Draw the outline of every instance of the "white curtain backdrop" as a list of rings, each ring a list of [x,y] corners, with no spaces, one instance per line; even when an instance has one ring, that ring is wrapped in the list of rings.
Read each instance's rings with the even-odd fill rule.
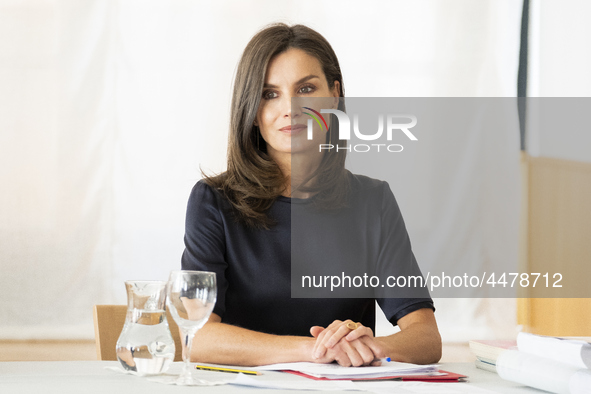
[[[200,169],[214,173],[224,169],[232,79],[239,56],[252,35],[270,22],[304,23],[322,33],[334,47],[342,67],[347,95],[360,97],[451,96],[481,97],[515,96],[522,1],[509,0],[298,1],[94,0],[0,0],[0,185],[0,316],[0,338],[93,338],[92,304],[125,303],[124,279],[166,279],[169,271],[180,266],[186,203],[190,189],[200,177]],[[457,225],[468,229],[485,225],[481,242],[485,249],[504,244],[504,248],[474,263],[486,268],[499,259],[517,260],[519,187],[519,137],[511,129],[486,137],[502,148],[499,155],[467,155],[476,171],[459,172],[431,162],[433,176],[453,178],[463,189],[477,177],[493,195],[478,208],[498,220],[481,223],[479,217],[459,215],[445,226],[433,226],[432,232],[445,232]],[[513,336],[516,329],[514,300],[447,300],[436,300],[437,316],[444,341],[499,336]],[[448,242],[432,250],[417,250],[417,256],[462,253],[462,240],[440,234]],[[409,226],[414,245],[438,234],[422,234]],[[413,190],[396,191],[398,200],[413,202]],[[505,198],[502,210],[493,198]]]
[[[530,0],[530,40],[528,80],[528,97],[591,97],[591,27],[586,16],[591,15],[591,2],[583,0],[554,1]],[[528,111],[526,148],[530,155],[547,157],[591,163],[591,134],[588,130],[563,127],[558,130],[540,126],[540,117],[533,105]]]

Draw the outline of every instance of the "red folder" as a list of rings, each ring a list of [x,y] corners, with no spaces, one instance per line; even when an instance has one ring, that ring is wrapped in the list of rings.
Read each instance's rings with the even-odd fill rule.
[[[458,382],[463,382],[468,376],[441,370],[437,372],[445,375],[432,375],[428,374],[418,375],[395,375],[386,377],[376,378],[332,379],[312,376],[301,372],[289,370],[282,371],[285,372],[315,380],[342,380],[365,381],[393,380],[404,381],[439,382],[437,383]]]

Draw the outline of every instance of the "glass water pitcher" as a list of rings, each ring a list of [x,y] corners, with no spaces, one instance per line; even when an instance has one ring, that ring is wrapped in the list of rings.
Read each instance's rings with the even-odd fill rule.
[[[128,303],[126,319],[124,326],[116,345],[117,358],[125,369],[133,371],[140,375],[155,375],[165,372],[174,360],[175,352],[175,345],[166,318],[166,297],[168,282],[162,281],[125,281]]]

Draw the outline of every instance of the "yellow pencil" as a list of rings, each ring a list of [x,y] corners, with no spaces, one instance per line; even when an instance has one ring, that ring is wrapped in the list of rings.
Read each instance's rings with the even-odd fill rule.
[[[201,365],[196,365],[195,368],[201,370],[215,371],[233,373],[242,373],[252,375],[262,375],[262,373],[257,371],[249,370],[244,370],[229,368],[217,367]]]

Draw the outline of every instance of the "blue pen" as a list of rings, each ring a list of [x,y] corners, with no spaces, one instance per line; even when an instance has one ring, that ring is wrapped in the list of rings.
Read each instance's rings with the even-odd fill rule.
[[[386,363],[391,362],[391,358],[389,357],[385,357],[387,358],[381,358],[374,361],[379,361],[383,364]]]

